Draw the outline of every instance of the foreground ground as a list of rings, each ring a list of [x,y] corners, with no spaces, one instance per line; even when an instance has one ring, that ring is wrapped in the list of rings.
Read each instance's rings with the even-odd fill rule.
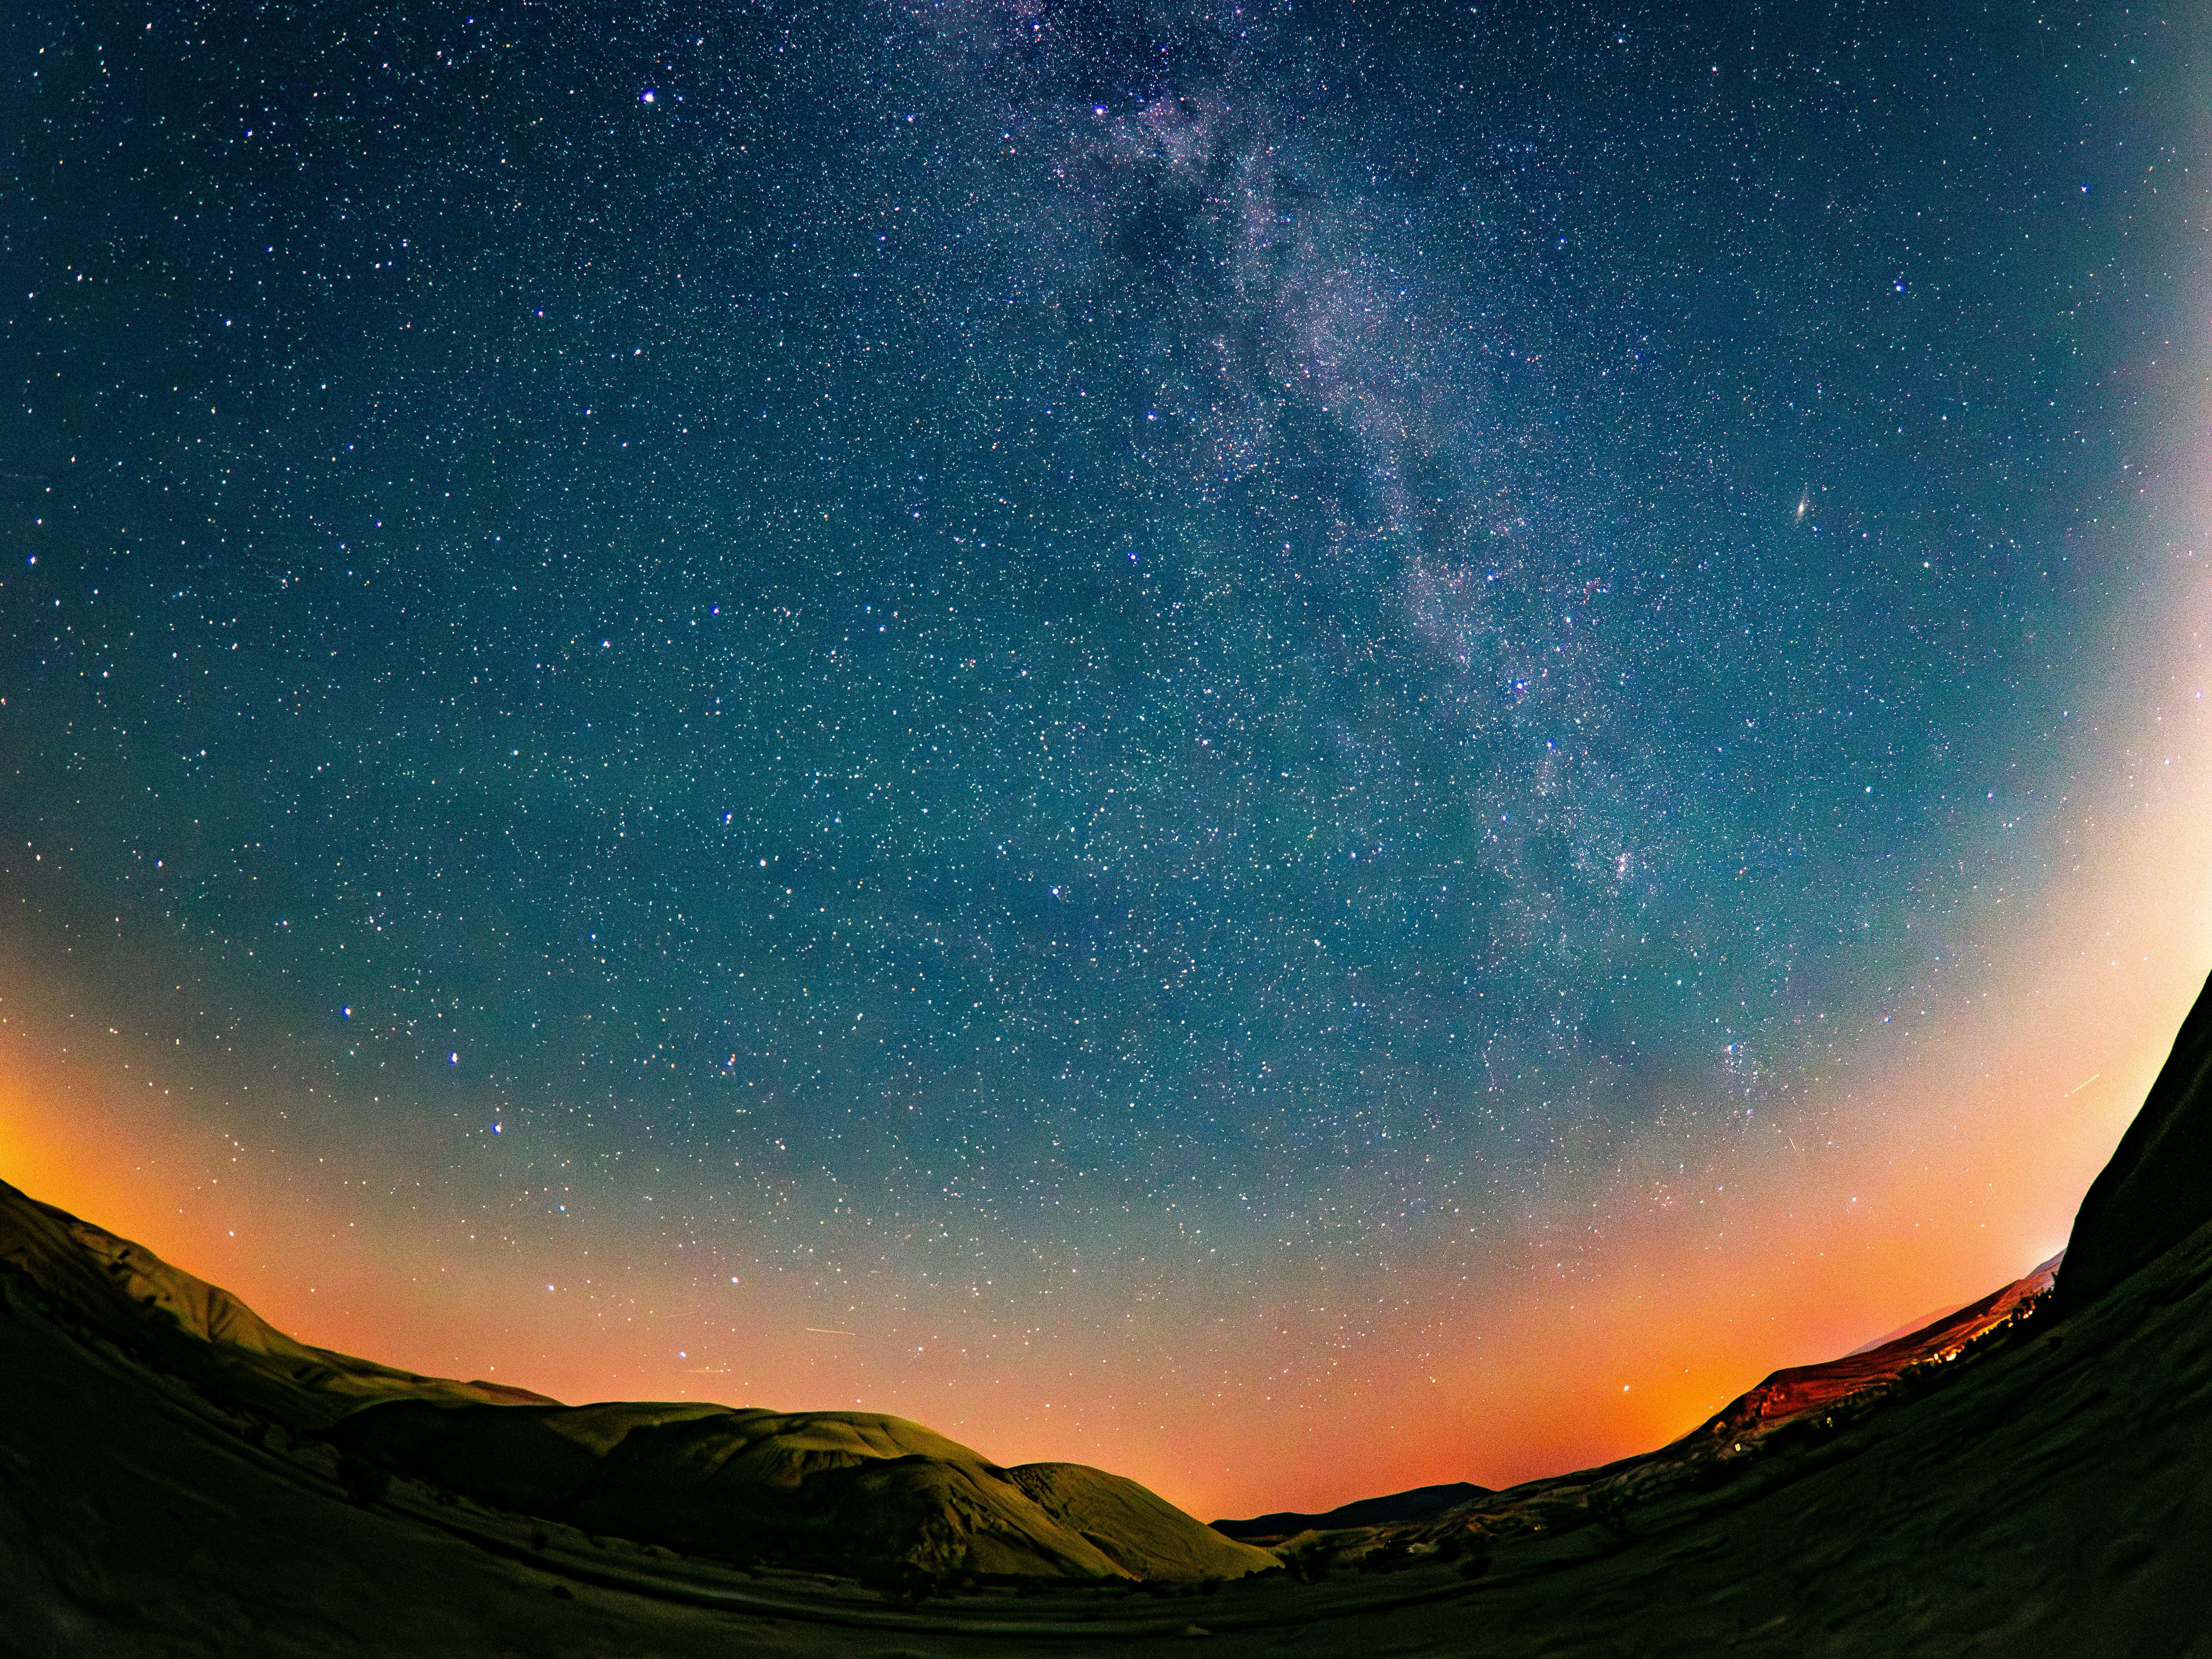
[[[1446,1562],[1428,1558],[1396,1571],[1322,1570],[1310,1584],[1278,1575],[1215,1587],[1014,1589],[922,1597],[795,1574],[758,1575],[501,1515],[398,1480],[379,1496],[348,1488],[329,1447],[269,1435],[258,1445],[192,1390],[63,1328],[11,1283],[0,1311],[0,1623],[9,1649],[28,1655],[563,1655],[1124,1653],[1173,1638],[1253,1654],[1668,1655],[1671,1653],[2212,1655],[2202,1582],[2212,1531],[2212,1230],[2202,1230],[2066,1321],[2032,1321],[1832,1421],[1806,1421],[1702,1478],[1641,1502],[1595,1505],[1565,1497],[1539,1523]]]
[[[1185,1583],[1032,1579],[994,1585],[859,1546],[881,1504],[831,1540],[859,1571],[847,1578],[686,1556],[653,1504],[624,1512],[665,1541],[642,1544],[494,1508],[460,1494],[553,1491],[485,1450],[535,1423],[598,1419],[511,1389],[419,1377],[295,1344],[222,1292],[6,1188],[0,1270],[0,1652],[33,1656],[664,1656],[1118,1655],[1200,1640],[1226,1654],[1545,1656],[2205,1656],[2212,1652],[2212,988],[2207,988],[2134,1124],[2085,1200],[2053,1291],[2045,1268],[1898,1346],[1775,1376],[1674,1447],[1614,1467],[1487,1495],[1416,1523],[1289,1538],[1273,1557],[1221,1538],[1116,1478],[1061,1465],[1031,1483],[1053,1516],[1123,1529],[1099,1543]],[[895,1427],[935,1447],[876,1462],[890,1493],[927,1475],[961,1526],[1046,1528],[1012,1478],[912,1424]],[[672,1498],[774,1504],[738,1455],[668,1482]],[[894,1421],[830,1413],[762,1431],[771,1451],[791,1436],[882,1434]],[[432,1433],[357,1433],[362,1423],[412,1424],[428,1410]],[[979,1510],[951,1476],[1003,1492]],[[741,1439],[765,1413],[726,1413]],[[1215,1580],[1277,1558],[1287,1569]]]

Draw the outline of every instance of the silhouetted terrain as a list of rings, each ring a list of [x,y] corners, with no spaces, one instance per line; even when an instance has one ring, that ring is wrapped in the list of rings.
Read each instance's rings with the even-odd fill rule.
[[[1243,1540],[1277,1540],[1304,1532],[1382,1526],[1425,1521],[1492,1495],[1492,1490],[1466,1481],[1425,1486],[1385,1496],[1353,1501],[1322,1514],[1276,1512],[1245,1520],[1217,1520],[1210,1524],[1225,1535]]]
[[[2112,1158],[2086,1194],[2066,1254],[2066,1267],[2056,1287],[2055,1312],[2070,1313],[2084,1308],[2212,1220],[2212,990],[2207,990],[2185,1018],[2172,1053]]]
[[[918,1425],[882,1414],[735,1410],[708,1404],[608,1403],[574,1408],[522,1389],[417,1376],[294,1342],[231,1297],[126,1242],[0,1183],[0,1264],[62,1324],[193,1387],[258,1443],[309,1443],[338,1455],[337,1474],[350,1495],[382,1494],[394,1473],[419,1477],[447,1494],[738,1564],[799,1565],[901,1582],[951,1577],[1223,1579],[1279,1565],[1273,1558],[1218,1534],[1132,1481],[1077,1465],[1044,1464],[1009,1470]]]
[[[625,1405],[568,1407],[489,1385],[417,1377],[290,1342],[225,1295],[7,1188],[0,1212],[0,1645],[29,1655],[382,1655],[1030,1654],[1043,1645],[1110,1655],[1195,1633],[1238,1653],[1516,1655],[2143,1655],[2212,1651],[2201,1583],[2212,1526],[2212,1106],[2205,1086],[2212,1024],[2201,1000],[2140,1119],[2085,1203],[2051,1295],[2047,1267],[1911,1336],[1827,1364],[1778,1372],[1686,1437],[1643,1458],[1452,1503],[1418,1517],[1338,1527],[1358,1505],[1318,1517],[1270,1553],[1235,1543],[1116,1477],[1064,1464],[1005,1470],[919,1426],[882,1417]]]

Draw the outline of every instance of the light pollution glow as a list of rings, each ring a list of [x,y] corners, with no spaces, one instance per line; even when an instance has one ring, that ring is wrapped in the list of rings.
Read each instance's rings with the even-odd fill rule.
[[[1774,1368],[1833,1356],[1909,1318],[1990,1291],[2060,1247],[2079,1197],[2128,1122],[2212,960],[2212,734],[2204,702],[2207,581],[2186,541],[2175,542],[2139,614],[2114,619],[2107,700],[2084,724],[2084,786],[2053,832],[2052,884],[2001,908],[1972,966],[1935,998],[1905,1000],[1846,1068],[1747,1132],[1731,1164],[1682,1170],[1630,1146],[1602,1181],[1452,1256],[1376,1254],[1357,1273],[1312,1272],[1293,1261],[1206,1319],[1207,1286],[1085,1280],[1079,1261],[1047,1264],[1019,1294],[1054,1310],[1017,1330],[962,1286],[854,1286],[842,1302],[793,1273],[755,1266],[738,1231],[717,1221],[696,1247],[669,1249],[665,1230],[585,1212],[558,1227],[502,1195],[495,1173],[469,1200],[410,1170],[403,1122],[385,1139],[309,1144],[246,1079],[269,1066],[234,1050],[218,1058],[137,1036],[114,989],[15,960],[0,988],[0,1174],[219,1283],[302,1339],[434,1373],[497,1377],[568,1399],[701,1397],[775,1407],[878,1409],[921,1419],[1006,1462],[1073,1458],[1127,1473],[1202,1516],[1322,1506],[1419,1484],[1464,1479],[1498,1486],[1663,1443]],[[494,1255],[449,1249],[459,1227],[504,1242]],[[1354,1304],[1364,1338],[1347,1349],[1328,1340]],[[2201,482],[2182,514],[2201,522]]]

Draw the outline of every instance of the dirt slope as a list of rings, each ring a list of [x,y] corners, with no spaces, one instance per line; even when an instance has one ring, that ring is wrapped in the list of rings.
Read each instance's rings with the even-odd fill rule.
[[[1949,1362],[1976,1340],[2027,1311],[2051,1289],[2063,1252],[2012,1283],[1910,1334],[1833,1360],[1778,1370],[1716,1414],[1677,1445],[1733,1443],[1751,1434],[1765,1432],[1813,1413],[1826,1410],[1863,1391],[1893,1381],[1912,1367]]]

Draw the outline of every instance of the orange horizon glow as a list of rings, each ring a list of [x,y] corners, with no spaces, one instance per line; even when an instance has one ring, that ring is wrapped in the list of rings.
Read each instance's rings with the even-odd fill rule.
[[[894,1351],[968,1346],[958,1308],[923,1304],[890,1319],[826,1312],[819,1287],[748,1269],[741,1304],[760,1334],[698,1353],[696,1367],[649,1357],[733,1310],[712,1308],[720,1278],[593,1223],[556,1241],[509,1227],[510,1247],[489,1260],[455,1254],[367,1200],[362,1151],[315,1166],[246,1154],[196,1109],[136,1100],[143,1077],[77,1059],[35,1067],[19,1017],[0,1030],[0,1176],[231,1290],[301,1340],[433,1373],[494,1377],[565,1398],[686,1397],[799,1408],[882,1410],[924,1421],[1001,1462],[1076,1460],[1126,1473],[1202,1516],[1328,1508],[1357,1497],[1458,1479],[1498,1486],[1653,1448],[1683,1432],[1776,1368],[1830,1358],[1932,1308],[1968,1301],[2022,1273],[2062,1243],[2075,1204],[2138,1104],[2212,957],[2203,900],[2147,908],[2127,899],[2174,868],[2212,869],[2212,815],[2176,804],[2136,854],[2043,919],[2044,963],[1957,1012],[1940,1037],[1852,1080],[1846,1093],[1883,1126],[1866,1144],[1824,1145],[1817,1123],[1842,1101],[1810,1100],[1742,1163],[1655,1188],[1648,1173],[1624,1170],[1575,1215],[1605,1243],[1595,1265],[1568,1266],[1557,1223],[1496,1256],[1480,1284],[1443,1283],[1433,1263],[1338,1275],[1337,1299],[1397,1304],[1333,1389],[1293,1376],[1274,1394],[1244,1358],[1272,1352],[1297,1370],[1327,1311],[1313,1284],[1289,1284],[1203,1331],[1128,1319],[1107,1285],[1089,1323],[1123,1322],[1121,1340],[995,1356],[988,1376],[955,1361],[899,1365]],[[568,1273],[597,1260],[629,1310],[621,1326],[536,1282],[550,1258]]]
[[[1200,1517],[1328,1508],[1363,1496],[1462,1479],[1496,1486],[1649,1449],[1680,1435],[1777,1368],[1832,1358],[1917,1316],[1973,1299],[2024,1273],[2064,1243],[2077,1202],[2131,1118],[2212,963],[2212,730],[2203,696],[2205,584],[2191,556],[2178,553],[2160,623],[2114,620],[2116,678],[2094,722],[2102,772],[2055,829],[2057,881],[1995,913],[1972,965],[1785,1109],[1764,1109],[1726,1162],[1675,1169],[1630,1138],[1611,1169],[1560,1186],[1540,1221],[1495,1223],[1473,1244],[1406,1249],[1323,1275],[1289,1262],[1258,1264],[1240,1291],[1164,1280],[1152,1297],[1073,1272],[1010,1289],[989,1308],[955,1286],[843,1283],[757,1264],[741,1217],[678,1243],[591,1209],[557,1230],[502,1198],[495,1173],[441,1187],[406,1164],[404,1122],[331,1139],[231,1100],[245,1061],[167,1054],[106,1016],[100,987],[0,969],[0,1176],[228,1288],[300,1339],[428,1372],[507,1381],[567,1399],[685,1397],[801,1408],[880,1410],[919,1419],[1001,1462],[1088,1462],[1135,1478]],[[1007,1306],[1025,1298],[1036,1339],[1016,1341]]]

